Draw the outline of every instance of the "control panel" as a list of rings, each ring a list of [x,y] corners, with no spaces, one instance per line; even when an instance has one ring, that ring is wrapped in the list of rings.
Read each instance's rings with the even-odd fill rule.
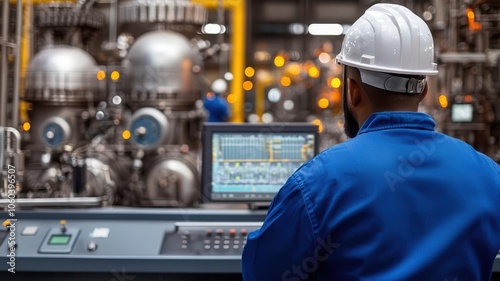
[[[15,253],[15,275],[23,280],[95,280],[123,280],[122,275],[144,278],[140,280],[202,280],[204,275],[209,274],[213,280],[241,280],[241,255],[248,233],[260,227],[265,218],[266,210],[236,210],[168,209],[137,209],[115,207],[111,208],[52,210],[28,210],[16,212]],[[9,280],[10,259],[5,255],[0,255],[0,280]],[[0,252],[7,252],[8,229],[0,227]]]
[[[64,254],[71,253],[79,234],[80,230],[77,228],[68,228],[66,225],[66,221],[62,220],[59,227],[50,228],[38,251],[40,253]],[[25,227],[22,231],[26,231]]]
[[[166,233],[162,244],[161,255],[173,254],[178,255],[230,255],[241,256],[243,247],[245,245],[248,233],[261,227],[261,223],[222,222],[210,223],[196,223],[192,222],[186,223],[175,223],[175,231]]]
[[[97,281],[122,280],[160,280],[183,281],[206,280],[229,281],[241,281],[241,255],[249,234],[261,227],[267,212],[262,210],[140,209],[114,207],[91,209],[16,211],[15,232],[10,232],[7,223],[0,230],[0,253],[5,253],[0,256],[0,280],[11,280],[12,276],[8,269],[15,270],[18,280],[82,281],[89,280]],[[500,271],[500,255],[493,266],[494,275]],[[11,236],[15,247],[9,248]],[[6,256],[13,251],[12,255]]]

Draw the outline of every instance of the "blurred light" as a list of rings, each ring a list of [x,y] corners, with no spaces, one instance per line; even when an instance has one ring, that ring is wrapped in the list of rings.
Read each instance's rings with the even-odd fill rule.
[[[245,81],[243,84],[243,89],[247,91],[248,91],[252,90],[253,86],[253,83],[250,81]]]
[[[328,99],[324,98],[321,98],[320,100],[319,98],[318,105],[321,109],[326,109],[329,105],[329,103]]]
[[[228,81],[234,80],[233,79],[234,77],[232,73],[230,72],[226,72],[224,75],[224,79]]]
[[[269,90],[268,94],[268,98],[271,102],[275,103],[279,102],[280,98],[281,98],[281,94],[280,90],[276,88],[273,88]]]
[[[292,34],[300,35],[305,33],[305,26],[303,24],[297,23],[293,23],[289,25],[289,32]]]
[[[112,98],[112,102],[114,105],[118,105],[121,104],[122,100],[120,96],[116,95]]]
[[[341,86],[341,79],[337,77],[336,77],[332,79],[331,78],[330,85],[331,87],[337,89]]]
[[[31,127],[31,126],[29,122],[25,122],[24,124],[23,122],[22,129],[25,131],[29,131]]]
[[[309,68],[307,72],[308,72],[308,75],[312,78],[318,78],[320,73],[318,68],[315,66],[313,66]]]
[[[275,57],[274,62],[275,66],[277,67],[281,67],[283,66],[285,62],[285,58],[281,55],[279,55]]]
[[[104,80],[106,76],[106,75],[105,71],[101,70],[97,72],[97,79],[100,81]]]
[[[286,76],[285,76],[281,78],[280,81],[281,85],[285,87],[286,87],[290,86],[291,82],[291,81],[290,77]]]
[[[128,140],[131,136],[131,132],[128,130],[124,130],[122,133],[122,137],[123,139]]]
[[[321,121],[322,120],[316,119],[312,121],[312,125],[313,124],[318,126],[318,132],[321,133],[323,132],[323,125]]]
[[[224,25],[220,25],[215,23],[209,23],[204,25],[203,25],[201,29],[202,33],[207,34],[223,34],[226,32],[226,28]]]
[[[110,76],[110,77],[113,81],[117,81],[120,77],[120,73],[117,71],[113,71]]]
[[[244,72],[246,76],[250,78],[254,76],[255,72],[254,68],[250,67],[246,67],[248,68],[245,68]]]
[[[446,108],[448,105],[447,97],[444,95],[440,95],[438,99],[441,106],[441,107]]]
[[[290,100],[286,100],[285,102],[284,100],[283,106],[285,110],[293,110],[294,106],[294,102]]]
[[[299,64],[294,62],[288,65],[287,69],[289,73],[289,74],[294,76],[300,74],[301,68]]]
[[[423,14],[423,16],[424,20],[429,21],[431,21],[433,18],[433,16],[431,12],[429,11],[425,11]]]
[[[271,123],[273,121],[273,117],[272,114],[268,113],[264,113],[262,116],[262,119],[263,123]]]
[[[483,26],[479,23],[475,21],[475,15],[473,10],[469,8],[468,8],[466,13],[468,18],[468,22],[469,30],[473,31],[478,30],[480,30],[482,27]]]
[[[229,94],[227,97],[228,104],[229,103],[233,104],[235,103],[237,99],[235,94]]]
[[[258,115],[256,114],[250,114],[248,117],[248,122],[251,123],[258,123],[260,119]]]
[[[339,35],[343,34],[344,30],[343,26],[339,24],[310,24],[308,28],[309,33],[312,35]]]
[[[471,9],[466,9],[468,10],[467,12],[467,16],[469,19],[473,19],[475,18],[475,14],[474,13]]]
[[[322,52],[318,57],[319,61],[322,63],[328,63],[331,59],[330,55],[324,52]]]
[[[332,94],[331,95],[331,101],[335,104],[340,104],[342,97],[341,99],[341,94],[339,90],[334,90]]]
[[[343,127],[344,123],[340,121],[337,121],[336,125],[339,127]]]
[[[265,62],[270,60],[271,58],[271,54],[267,51],[258,51],[254,53],[254,59],[258,62]]]
[[[471,95],[467,95],[464,97],[464,101],[467,103],[471,103],[473,99]]]

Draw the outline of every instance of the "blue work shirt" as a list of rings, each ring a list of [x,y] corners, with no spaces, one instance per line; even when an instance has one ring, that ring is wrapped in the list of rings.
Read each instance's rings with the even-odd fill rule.
[[[326,150],[305,164],[292,175],[274,198],[262,228],[249,234],[242,258],[242,272],[245,281],[288,280],[330,280],[349,281],[354,280],[375,281],[408,280],[423,281],[490,280],[493,262],[500,247],[500,167],[493,161],[464,142],[434,131],[435,123],[427,114],[412,112],[382,112],[372,114],[362,126],[357,137]]]
[[[218,94],[213,94],[204,98],[203,102],[204,106],[208,113],[208,117],[207,122],[223,122],[228,120],[229,114],[229,105],[223,97]]]

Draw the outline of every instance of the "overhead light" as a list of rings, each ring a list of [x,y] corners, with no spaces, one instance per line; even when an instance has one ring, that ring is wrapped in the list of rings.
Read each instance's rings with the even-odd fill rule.
[[[213,23],[209,23],[204,25],[203,25],[201,29],[202,33],[207,34],[224,34],[226,31],[226,27],[223,25],[221,25]]]
[[[327,53],[323,52],[318,56],[318,60],[322,63],[326,64],[326,63],[330,62],[331,58],[331,56]]]
[[[310,24],[308,28],[308,32],[312,35],[339,35],[343,34],[344,30],[343,26],[339,24],[322,24],[316,23],[314,24]]]
[[[305,30],[305,26],[303,24],[297,23],[293,23],[289,25],[289,32],[292,34],[298,34],[296,35],[304,34]]]

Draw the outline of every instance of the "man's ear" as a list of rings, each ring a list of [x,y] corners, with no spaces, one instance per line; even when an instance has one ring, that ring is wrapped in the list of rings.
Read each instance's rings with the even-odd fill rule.
[[[425,86],[420,98],[420,99],[419,103],[420,102],[424,99],[427,94],[428,90],[428,85],[429,84],[425,83]]]
[[[348,90],[349,97],[348,99],[350,107],[351,106],[356,106],[360,104],[361,102],[361,91],[360,87],[354,79],[348,78],[347,80],[348,86],[347,84],[349,91]]]

